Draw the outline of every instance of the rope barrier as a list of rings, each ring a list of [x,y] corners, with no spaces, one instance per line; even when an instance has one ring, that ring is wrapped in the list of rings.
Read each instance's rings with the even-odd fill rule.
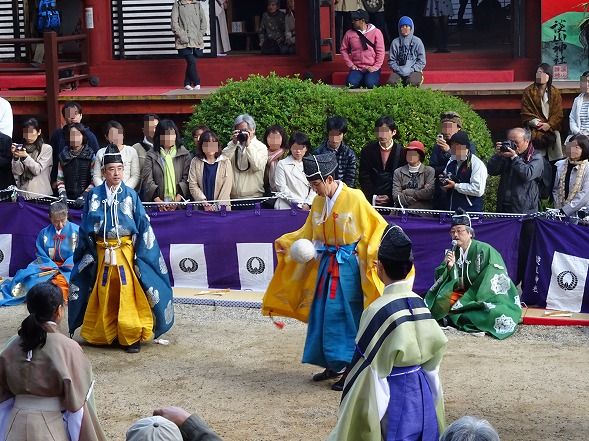
[[[568,216],[556,209],[548,209],[542,212],[538,212],[530,214],[516,213],[474,212],[467,212],[471,217],[492,218],[510,218],[527,219],[540,218],[557,221],[589,225],[589,212],[583,211],[579,211],[577,215],[573,216]],[[159,202],[141,202],[145,207],[154,207],[170,205],[189,206],[199,206],[207,204],[213,204],[228,203],[232,205],[249,206],[255,207],[257,200],[261,203],[271,199],[282,198],[286,199],[282,193],[277,192],[270,196],[258,197],[252,198],[230,199],[203,201],[188,201],[184,199],[181,201]],[[424,215],[432,217],[452,216],[455,212],[442,210],[416,209],[371,205],[380,213],[393,213],[404,215]],[[11,186],[4,189],[0,189],[0,201],[11,199],[15,201],[18,196],[24,196],[28,195],[36,197],[27,199],[28,200],[33,199],[36,201],[53,202],[61,200],[61,198],[50,195],[36,193],[19,189],[15,186]],[[75,206],[75,201],[69,199],[65,201],[68,205]],[[2,195],[9,193],[6,197]]]

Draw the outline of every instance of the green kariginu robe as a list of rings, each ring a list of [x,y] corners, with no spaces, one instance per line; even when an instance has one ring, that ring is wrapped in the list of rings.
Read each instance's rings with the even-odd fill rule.
[[[461,247],[456,250],[456,262],[452,269],[448,269],[444,261],[435,271],[435,282],[426,295],[425,301],[432,313],[433,318],[438,320],[446,316],[459,329],[466,332],[483,331],[499,339],[505,339],[514,333],[517,325],[521,322],[522,314],[520,299],[515,286],[508,275],[501,255],[490,245],[476,240],[472,240],[464,259]],[[450,301],[453,291],[465,290],[463,296],[452,305]]]

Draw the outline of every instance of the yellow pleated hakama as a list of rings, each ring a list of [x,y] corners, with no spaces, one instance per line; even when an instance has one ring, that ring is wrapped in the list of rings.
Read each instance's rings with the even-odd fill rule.
[[[133,267],[134,251],[132,239],[128,236],[120,238],[120,247],[116,239],[108,239],[107,243],[100,241],[97,246],[98,267],[96,281],[90,295],[80,333],[81,337],[91,344],[111,344],[116,338],[121,345],[128,346],[139,341],[146,341],[153,337],[154,321],[150,305]],[[113,249],[112,254],[116,256],[116,265],[105,265],[105,252],[107,248]]]

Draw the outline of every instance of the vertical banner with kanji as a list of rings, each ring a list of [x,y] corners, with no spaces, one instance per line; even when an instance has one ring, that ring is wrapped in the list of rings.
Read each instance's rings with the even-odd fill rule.
[[[554,80],[579,80],[582,73],[589,70],[589,1],[573,0],[542,0],[542,61],[554,66]]]

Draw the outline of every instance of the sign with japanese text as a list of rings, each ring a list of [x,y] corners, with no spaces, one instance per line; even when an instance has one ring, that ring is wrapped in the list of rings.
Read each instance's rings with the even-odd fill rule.
[[[589,71],[589,1],[585,2],[577,0],[542,0],[542,35],[541,39],[542,49],[542,61],[554,66],[554,80],[578,80],[583,72]]]

